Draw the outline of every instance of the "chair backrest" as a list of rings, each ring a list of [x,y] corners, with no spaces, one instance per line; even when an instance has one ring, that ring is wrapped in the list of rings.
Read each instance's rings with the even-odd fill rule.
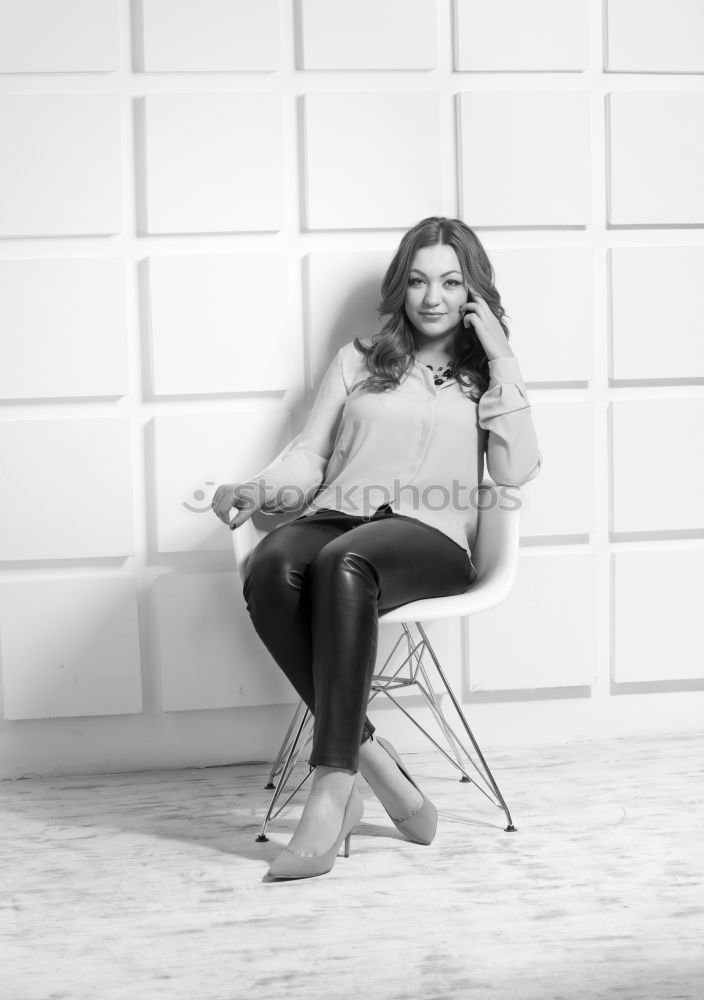
[[[520,490],[513,487],[510,496],[503,496],[504,488],[490,483],[483,483],[477,493],[478,516],[476,537],[473,544],[469,538],[472,562],[477,572],[477,577],[471,588],[486,588],[501,581],[502,592],[510,589],[516,574],[518,556],[519,538]],[[243,583],[248,560],[257,544],[272,529],[263,529],[253,523],[254,518],[250,518],[231,533],[237,567]]]
[[[244,584],[247,563],[254,549],[258,543],[268,532],[264,531],[253,523],[252,517],[235,529],[231,529],[232,539],[237,568]]]
[[[474,545],[471,549],[471,557],[479,578],[484,578],[517,563],[519,540],[520,514],[520,489],[513,486],[511,496],[504,496],[505,487],[501,487],[488,483],[483,483],[478,494],[478,507],[477,532]]]

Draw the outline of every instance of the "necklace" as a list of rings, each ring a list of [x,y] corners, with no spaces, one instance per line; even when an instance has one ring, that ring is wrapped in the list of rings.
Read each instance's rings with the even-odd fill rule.
[[[426,362],[424,366],[430,369],[433,379],[435,385],[441,385],[450,380],[455,376],[454,368],[454,364],[450,362],[447,362],[436,367]]]

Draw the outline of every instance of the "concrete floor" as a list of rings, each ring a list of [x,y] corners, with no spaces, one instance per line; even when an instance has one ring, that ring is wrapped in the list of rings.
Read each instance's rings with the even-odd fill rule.
[[[403,841],[361,777],[357,779],[368,806],[364,820],[352,838],[351,858],[340,857],[329,875],[300,882],[263,882],[268,864],[291,835],[304,792],[270,826],[270,843],[254,842],[271,793],[264,791],[265,765],[0,782],[0,997],[4,1000],[161,1000],[364,998],[371,1000],[474,998],[486,1000],[704,1000],[704,736],[619,740],[488,752],[488,759],[513,815],[518,832],[504,833],[503,814],[471,785],[464,785],[437,752],[406,756],[406,765],[440,809],[438,836],[429,848]]]

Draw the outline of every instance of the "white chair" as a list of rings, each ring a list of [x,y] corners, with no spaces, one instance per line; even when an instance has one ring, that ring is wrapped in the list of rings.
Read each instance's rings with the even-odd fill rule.
[[[495,805],[505,813],[507,833],[516,830],[504,799],[468,724],[461,706],[421,625],[421,621],[469,616],[495,607],[509,595],[515,581],[518,559],[519,537],[520,491],[513,489],[510,498],[502,498],[499,487],[484,482],[479,491],[477,536],[473,547],[469,541],[477,577],[463,594],[415,601],[379,615],[379,623],[398,623],[401,627],[399,638],[380,671],[373,675],[369,703],[380,693],[386,695],[414,724],[461,774],[460,781],[473,783]],[[300,756],[312,740],[314,719],[304,702],[300,700],[272,767],[266,789],[275,789],[257,841],[267,841],[266,830],[269,821],[277,816],[310,776],[312,767],[274,814],[274,809]],[[393,694],[395,690],[415,686],[423,697],[438,725],[449,751],[442,747]],[[249,556],[267,532],[257,527],[251,518],[231,532],[237,567],[243,581]],[[426,651],[478,760],[478,765],[467,746],[451,726],[438,700],[422,658]],[[394,670],[388,666],[405,634],[408,653]],[[469,775],[468,767],[473,768],[481,784]],[[421,638],[413,638],[410,627],[415,626]],[[277,786],[272,780],[279,774]]]

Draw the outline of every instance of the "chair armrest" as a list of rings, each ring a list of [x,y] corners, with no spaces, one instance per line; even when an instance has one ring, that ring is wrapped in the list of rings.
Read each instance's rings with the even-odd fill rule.
[[[231,530],[233,550],[238,571],[243,583],[248,561],[254,549],[265,533],[259,530],[254,524],[251,517],[237,528]]]

